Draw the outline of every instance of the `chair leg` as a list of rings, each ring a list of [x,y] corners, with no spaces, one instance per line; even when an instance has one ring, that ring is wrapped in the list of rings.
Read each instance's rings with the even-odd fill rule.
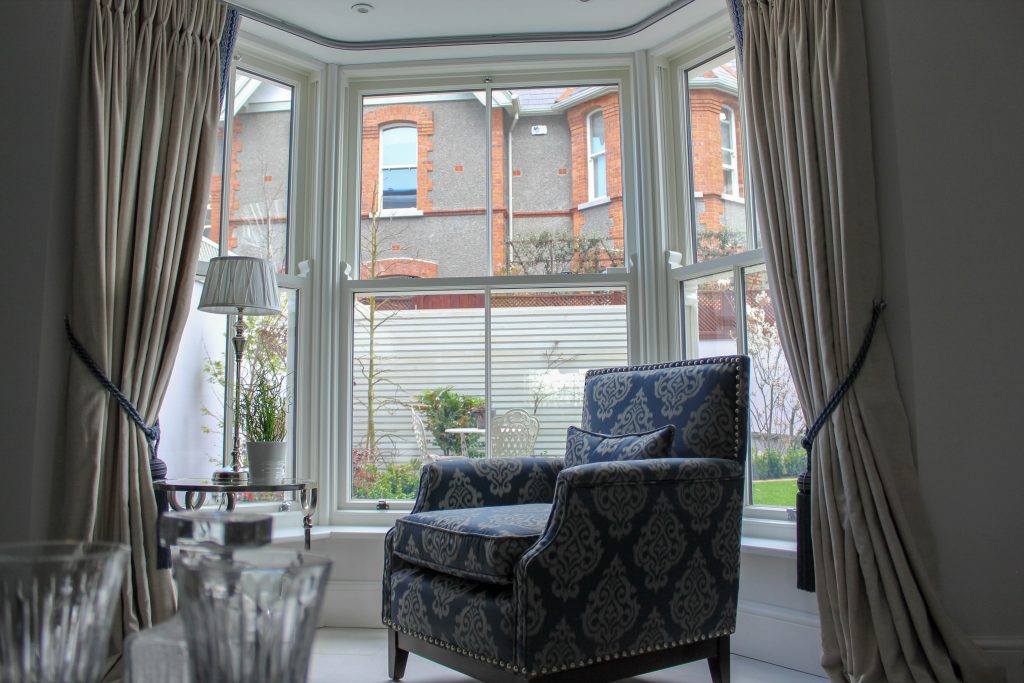
[[[717,639],[716,654],[708,659],[711,676],[713,683],[730,683],[731,679],[730,666],[730,636],[724,636]]]
[[[404,677],[409,652],[398,647],[398,632],[393,629],[388,629],[388,674],[391,680],[398,681]]]

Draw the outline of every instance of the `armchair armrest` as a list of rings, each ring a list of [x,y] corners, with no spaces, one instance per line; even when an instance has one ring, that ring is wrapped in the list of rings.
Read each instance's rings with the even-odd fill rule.
[[[589,464],[565,469],[558,475],[551,518],[543,535],[521,558],[516,568],[514,600],[518,623],[525,625],[517,632],[518,648],[528,672],[550,671],[641,652],[648,652],[731,633],[735,627],[744,472],[741,462],[716,458],[682,459],[672,458]]]
[[[476,459],[457,458],[429,463],[423,467],[413,513],[436,510],[533,503],[547,503],[552,500],[557,476],[564,466],[562,459],[535,457]]]

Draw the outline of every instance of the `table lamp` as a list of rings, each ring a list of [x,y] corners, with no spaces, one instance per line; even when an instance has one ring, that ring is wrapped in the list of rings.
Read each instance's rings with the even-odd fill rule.
[[[213,473],[213,482],[225,484],[245,484],[248,480],[248,470],[241,467],[240,438],[240,400],[241,370],[246,340],[244,317],[258,315],[281,315],[275,267],[270,261],[253,257],[239,256],[226,256],[211,259],[198,309],[205,312],[232,315],[237,315],[233,340],[236,368],[234,387],[234,433],[230,467],[220,468]]]

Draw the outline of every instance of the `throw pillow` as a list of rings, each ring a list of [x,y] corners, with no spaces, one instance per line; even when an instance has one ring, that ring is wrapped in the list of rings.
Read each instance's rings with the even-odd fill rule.
[[[591,463],[669,457],[676,430],[672,424],[643,433],[620,435],[611,435],[595,433],[570,426],[568,430],[565,457],[565,467]]]

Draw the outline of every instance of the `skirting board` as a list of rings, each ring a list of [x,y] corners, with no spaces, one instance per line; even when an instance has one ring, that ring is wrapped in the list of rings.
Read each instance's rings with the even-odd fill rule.
[[[821,666],[821,639],[818,615],[753,601],[741,599],[738,604],[737,629],[732,638],[732,652],[736,654],[818,676],[825,676]]]
[[[974,636],[972,641],[990,656],[991,661],[1006,668],[1008,683],[1024,683],[1024,636],[1018,637],[994,637]]]

